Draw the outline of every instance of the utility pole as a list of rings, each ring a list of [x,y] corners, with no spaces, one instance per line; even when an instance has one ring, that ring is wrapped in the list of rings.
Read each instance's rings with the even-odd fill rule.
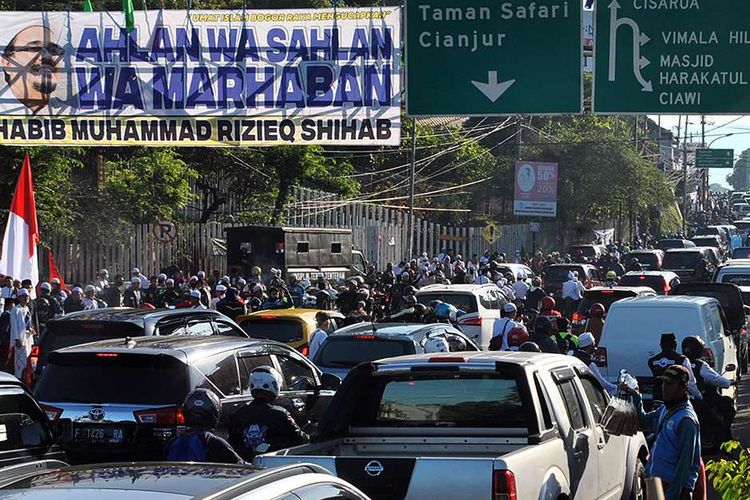
[[[703,181],[703,191],[702,206],[704,211],[706,210],[708,202],[709,175],[709,170],[704,168],[701,177]],[[706,116],[701,114],[701,147],[704,148],[706,147],[705,134]]]
[[[412,118],[411,143],[411,162],[410,166],[409,197],[408,225],[409,229],[408,259],[411,259],[414,255],[414,242],[415,238],[414,215],[415,176],[416,152],[416,135],[417,131],[416,124],[416,118]]]
[[[683,236],[687,238],[687,221],[688,199],[688,176],[687,153],[688,118],[686,114],[685,121],[683,147]]]

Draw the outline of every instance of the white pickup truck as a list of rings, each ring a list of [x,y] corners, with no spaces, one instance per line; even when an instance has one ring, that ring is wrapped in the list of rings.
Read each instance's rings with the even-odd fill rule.
[[[400,357],[360,365],[350,372],[323,416],[313,443],[255,457],[256,465],[273,466],[297,462],[315,463],[352,483],[374,499],[526,500],[531,499],[642,499],[644,464],[648,448],[642,433],[629,437],[609,435],[598,423],[609,399],[587,367],[575,358],[557,355],[516,352],[479,352],[434,354]]]

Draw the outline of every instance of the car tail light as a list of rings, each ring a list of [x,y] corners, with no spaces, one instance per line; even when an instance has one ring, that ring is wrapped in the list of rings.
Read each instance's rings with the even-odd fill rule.
[[[118,354],[116,353],[96,353],[95,355],[96,357],[107,358],[114,358],[118,357]]]
[[[608,358],[607,349],[603,347],[597,347],[593,355],[593,359],[598,367],[608,367]]]
[[[586,318],[584,314],[576,312],[574,312],[572,316],[572,321],[575,323],[579,323],[583,322]]]
[[[263,314],[259,316],[262,319],[275,319],[279,316],[275,315],[271,315]]]
[[[482,321],[481,317],[477,316],[477,317],[468,318],[461,320],[458,321],[459,325],[470,326],[476,326],[481,327],[482,325]]]
[[[371,335],[366,334],[362,335],[355,335],[354,338],[360,340],[375,340],[377,337],[375,335]]]
[[[712,368],[716,367],[715,366],[715,357],[713,351],[709,348],[705,348],[703,352],[703,356],[702,357],[705,362]]]
[[[309,345],[305,345],[301,347],[300,347],[299,351],[303,356],[308,357],[309,355],[310,350],[309,349]]]
[[[438,356],[429,358],[428,362],[433,363],[462,363],[466,362],[466,358],[457,356]]]
[[[63,409],[58,408],[42,404],[40,404],[41,408],[45,413],[50,421],[54,421],[58,419],[63,412]]]
[[[40,353],[40,349],[38,345],[34,345],[32,348],[29,358],[30,363],[32,372],[35,372],[38,362]]]
[[[602,290],[601,293],[604,294],[614,294],[614,290],[608,289],[606,290]]]
[[[145,410],[141,410],[133,412],[135,418],[137,422],[147,424],[174,425],[184,425],[184,416],[181,408],[174,406],[171,407],[159,408]]]
[[[517,493],[515,477],[511,471],[507,470],[496,470],[493,474],[493,500],[517,500]]]

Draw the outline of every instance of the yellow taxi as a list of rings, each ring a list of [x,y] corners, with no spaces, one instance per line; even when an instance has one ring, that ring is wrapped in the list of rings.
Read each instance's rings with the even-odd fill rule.
[[[293,308],[289,309],[276,309],[260,311],[237,317],[236,321],[248,334],[251,338],[266,339],[282,342],[296,349],[306,356],[308,355],[310,337],[317,327],[315,319],[317,313],[322,310],[316,309]],[[331,324],[331,331],[336,330],[336,319],[342,320],[344,316],[335,311],[326,311],[332,319]]]

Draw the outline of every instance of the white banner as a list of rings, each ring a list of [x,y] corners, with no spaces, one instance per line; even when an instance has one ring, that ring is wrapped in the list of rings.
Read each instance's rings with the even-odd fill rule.
[[[135,15],[135,30],[127,34],[122,13],[94,12],[0,12],[0,47],[4,77],[0,93],[0,142],[5,144],[180,145],[194,146],[304,144],[399,145],[400,140],[401,70],[400,10],[396,7],[278,11],[138,11]]]

